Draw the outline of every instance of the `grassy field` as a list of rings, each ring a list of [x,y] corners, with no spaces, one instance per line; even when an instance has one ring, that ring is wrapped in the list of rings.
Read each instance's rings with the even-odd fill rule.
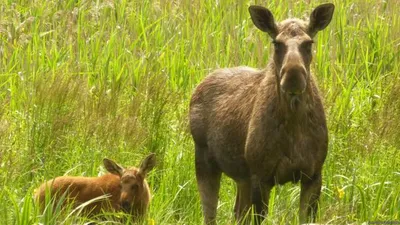
[[[91,220],[77,216],[75,211],[40,214],[32,199],[33,190],[43,181],[63,174],[95,176],[104,173],[102,158],[109,157],[124,165],[137,165],[144,155],[154,151],[158,158],[157,168],[148,177],[154,196],[147,220],[149,224],[202,224],[202,216],[194,172],[194,149],[188,128],[188,103],[194,87],[214,68],[246,65],[261,68],[266,66],[270,49],[270,39],[252,25],[247,9],[250,4],[261,4],[271,9],[277,20],[293,17],[307,18],[313,8],[324,1],[288,1],[284,5],[281,1],[185,0],[178,1],[160,0],[145,1],[35,0],[0,0],[0,224],[82,224]],[[319,221],[328,224],[360,224],[367,221],[400,221],[400,91],[400,17],[397,0],[334,0],[336,7],[333,21],[316,39],[313,69],[324,98],[329,128],[329,151],[323,172],[323,187],[320,205]],[[299,185],[288,184],[274,189],[271,194],[269,217],[263,224],[294,224],[298,221]],[[235,188],[231,180],[224,176],[217,217],[220,224],[232,224]]]

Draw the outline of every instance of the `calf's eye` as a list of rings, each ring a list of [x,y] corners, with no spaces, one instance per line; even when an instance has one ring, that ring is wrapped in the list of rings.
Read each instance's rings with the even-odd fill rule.
[[[131,187],[132,190],[134,191],[138,189],[138,185],[137,184],[133,184]]]

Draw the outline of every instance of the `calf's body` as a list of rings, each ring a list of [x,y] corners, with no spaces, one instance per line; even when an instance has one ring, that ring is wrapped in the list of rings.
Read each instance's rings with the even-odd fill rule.
[[[42,206],[45,204],[46,189],[48,190],[50,195],[56,199],[60,199],[65,194],[67,204],[70,201],[74,201],[75,205],[79,205],[92,199],[108,194],[111,196],[104,200],[94,202],[87,206],[85,210],[89,213],[95,214],[100,212],[101,208],[106,211],[119,210],[120,206],[119,200],[121,192],[119,185],[120,183],[120,177],[113,174],[107,174],[100,177],[83,177],[63,176],[47,181],[38,188],[36,192],[36,196]],[[145,196],[149,201],[149,196]]]
[[[254,206],[258,223],[267,214],[270,191],[274,185],[301,181],[300,212],[300,222],[314,220],[321,187],[321,171],[327,153],[328,137],[324,110],[315,81],[310,71],[312,39],[318,30],[322,30],[330,21],[333,11],[333,4],[324,4],[314,9],[309,23],[296,19],[289,19],[276,24],[270,11],[260,6],[249,7],[253,21],[258,28],[268,33],[273,39],[274,51],[267,67],[262,70],[245,67],[219,69],[208,75],[195,90],[190,103],[190,126],[195,145],[195,164],[197,181],[206,224],[215,224],[220,179],[222,172],[234,179],[237,185],[237,191],[234,211],[237,219],[241,220],[251,206]]]
[[[154,167],[155,161],[155,157],[152,153],[142,161],[140,168],[133,167],[125,169],[109,159],[104,159],[104,164],[107,170],[111,173],[98,177],[87,177],[61,176],[50,180],[42,184],[35,192],[35,198],[43,211],[46,203],[46,195],[48,195],[57,203],[64,195],[64,205],[72,203],[76,206],[101,196],[107,195],[108,197],[95,201],[85,206],[84,211],[87,214],[92,215],[100,213],[102,211],[115,211],[122,210],[133,215],[136,218],[142,217],[146,212],[151,199],[150,189],[145,178],[146,174]]]

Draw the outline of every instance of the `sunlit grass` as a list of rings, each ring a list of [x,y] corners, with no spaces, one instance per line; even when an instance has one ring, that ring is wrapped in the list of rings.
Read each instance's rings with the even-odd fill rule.
[[[88,223],[91,219],[67,213],[49,212],[41,214],[32,197],[33,191],[42,181],[65,174],[95,176],[102,172],[101,159],[108,156],[126,165],[133,165],[149,152],[156,152],[158,160],[157,169],[148,177],[154,197],[146,220],[148,224],[201,224],[202,216],[195,179],[193,145],[188,129],[188,104],[193,88],[214,68],[246,65],[261,68],[265,66],[269,57],[270,40],[251,23],[246,7],[255,3],[269,7],[278,21],[290,16],[307,17],[317,2],[291,0],[284,4],[280,1],[163,1],[71,1],[10,1],[0,0],[0,221],[5,224],[17,224]],[[334,1],[336,7],[333,21],[316,39],[313,69],[323,95],[329,128],[329,152],[323,172],[323,187],[318,221],[331,224],[361,223],[367,221],[400,221],[400,102],[398,98],[400,91],[400,19],[396,0],[379,1],[365,0]],[[270,212],[265,224],[289,224],[298,222],[299,186],[288,184],[276,188],[271,192]],[[222,224],[232,224],[235,187],[233,180],[223,177],[217,220]],[[105,215],[105,221],[111,221],[114,215]]]

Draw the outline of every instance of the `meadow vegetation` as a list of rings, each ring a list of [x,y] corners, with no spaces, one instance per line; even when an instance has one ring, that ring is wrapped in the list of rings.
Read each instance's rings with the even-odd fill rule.
[[[0,224],[81,224],[94,220],[78,216],[79,209],[62,212],[56,206],[53,212],[47,211],[42,217],[32,198],[34,188],[45,180],[62,175],[96,176],[105,172],[101,162],[105,156],[126,165],[135,165],[151,151],[157,154],[157,167],[147,177],[153,193],[153,199],[145,224],[202,224],[202,216],[194,172],[194,147],[188,128],[188,103],[194,87],[211,71],[216,68],[244,65],[261,68],[266,65],[271,47],[269,38],[252,24],[247,8],[253,3],[268,7],[278,21],[290,17],[307,17],[313,8],[324,1],[309,1],[291,0],[284,4],[277,0],[259,1],[208,0],[204,1],[174,0],[120,1],[106,0],[46,0],[0,0]],[[334,0],[336,7],[334,17],[328,28],[317,35],[312,69],[318,81],[324,101],[329,129],[329,152],[323,171],[323,186],[318,221],[329,224],[361,223],[367,221],[400,221],[400,87],[400,16],[396,0]],[[287,184],[272,190],[268,219],[263,224],[295,224],[298,220],[299,186]],[[219,224],[232,223],[235,188],[232,181],[225,177],[221,188],[218,215]],[[104,215],[98,222],[112,220],[125,214]]]

